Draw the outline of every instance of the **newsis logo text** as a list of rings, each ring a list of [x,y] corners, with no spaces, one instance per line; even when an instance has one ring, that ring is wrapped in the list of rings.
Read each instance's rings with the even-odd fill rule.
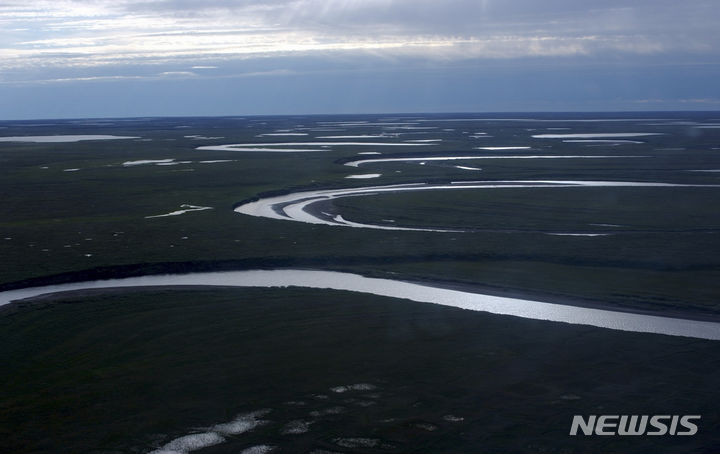
[[[661,436],[665,435],[680,436],[688,436],[695,435],[698,431],[698,425],[692,421],[701,420],[701,415],[590,415],[586,418],[580,415],[574,415],[570,431],[571,436],[583,435],[618,436]]]

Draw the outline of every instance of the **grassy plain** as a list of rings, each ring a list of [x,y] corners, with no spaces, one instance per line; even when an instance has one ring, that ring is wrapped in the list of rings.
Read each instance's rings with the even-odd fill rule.
[[[443,138],[442,142],[422,147],[331,147],[320,153],[261,153],[195,150],[198,145],[303,141],[320,135],[378,134],[379,126],[338,127],[320,121],[378,121],[375,116],[147,119],[0,123],[0,135],[105,134],[137,136],[142,139],[46,144],[0,142],[0,290],[39,284],[156,273],[227,269],[295,267],[341,270],[401,279],[433,281],[523,295],[549,301],[589,302],[628,309],[718,320],[720,287],[720,188],[604,188],[425,192],[342,199],[328,207],[353,221],[470,229],[464,233],[403,232],[333,227],[243,216],[231,211],[235,204],[267,192],[397,183],[527,179],[644,181],[689,184],[720,184],[720,173],[692,171],[720,169],[720,130],[693,127],[718,115],[682,113],[626,122],[579,122],[599,115],[536,115],[541,121],[440,121],[452,116],[427,116],[432,130],[383,130],[391,141]],[[161,290],[83,295],[4,308],[0,316],[1,361],[0,429],[12,452],[144,452],[192,429],[230,420],[235,414],[269,407],[271,424],[205,452],[236,452],[259,442],[281,446],[281,452],[308,452],[317,448],[340,452],[709,452],[718,450],[719,354],[717,343],[509,318],[367,296],[304,290]],[[702,414],[701,433],[694,438],[568,438],[572,414],[619,414]],[[354,169],[342,164],[370,150],[393,156],[522,154],[617,155],[617,159],[494,160],[369,164]],[[530,137],[547,132],[660,132],[664,135],[643,137],[641,144],[588,144]],[[283,423],[334,406],[346,407],[344,414],[320,417],[307,434],[295,438],[279,435]],[[328,388],[360,382],[375,384],[379,397],[333,394]],[[386,448],[347,448],[333,442],[337,437],[364,437],[387,441]],[[177,216],[147,218],[181,209],[183,203],[214,208]],[[126,161],[172,159],[186,164],[123,166]],[[287,129],[308,131],[309,137],[257,136]],[[532,151],[475,150],[482,146],[533,146]],[[597,237],[549,236],[576,231],[614,234]],[[382,172],[377,180],[347,180],[345,175]],[[449,414],[466,418],[460,423],[442,419]],[[483,167],[481,172],[458,169],[456,165]],[[307,403],[297,408],[284,404],[297,399]],[[493,137],[471,138],[479,131]],[[331,403],[312,397],[326,394]]]
[[[356,453],[559,452],[712,452],[718,448],[715,413],[720,393],[715,385],[720,377],[716,342],[620,332],[486,314],[344,292],[293,289],[137,290],[106,294],[74,294],[3,311],[0,323],[3,368],[0,395],[0,423],[4,448],[14,453],[148,452],[172,439],[233,419],[236,414],[268,408],[267,425],[200,452],[231,453],[259,444],[277,446],[280,452],[306,453],[316,449]],[[568,437],[573,414],[699,414],[704,415],[696,437]],[[342,438],[378,439],[385,447],[344,449],[335,440]],[[286,423],[299,420],[314,421],[305,434],[282,435]],[[338,393],[330,389],[359,383],[374,385],[375,390]]]

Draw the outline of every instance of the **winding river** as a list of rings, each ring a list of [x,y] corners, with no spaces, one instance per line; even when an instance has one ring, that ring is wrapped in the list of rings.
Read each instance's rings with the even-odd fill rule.
[[[371,278],[355,274],[330,271],[281,269],[144,276],[120,279],[80,282],[0,292],[0,306],[16,300],[69,291],[131,287],[178,286],[267,287],[298,287],[342,290],[398,298],[471,310],[533,319],[584,325],[627,331],[720,340],[720,323],[649,315],[496,296],[388,279]],[[559,188],[566,190],[587,187],[719,187],[719,185],[694,185],[648,182],[549,180],[509,180],[505,181],[466,181],[437,184],[419,183],[307,191],[259,199],[242,204],[234,210],[239,213],[267,218],[336,226],[390,230],[458,232],[463,230],[442,230],[356,223],[312,208],[313,204],[344,197],[374,195],[384,193],[415,191],[472,189]]]
[[[518,317],[599,327],[627,331],[689,337],[703,339],[720,340],[720,323],[630,313],[495,296],[388,279],[370,278],[355,274],[329,271],[287,269],[283,270],[263,270],[197,273],[172,275],[159,275],[73,283],[0,292],[0,306],[17,300],[55,293],[82,290],[136,287],[167,286],[273,287],[297,287],[342,290],[405,299],[418,302],[436,304],[464,309]]]
[[[341,215],[334,215],[311,209],[314,204],[345,197],[368,196],[384,193],[393,193],[419,191],[478,189],[549,188],[563,188],[568,189],[590,187],[656,187],[660,188],[685,187],[720,187],[719,185],[694,185],[651,182],[603,181],[542,180],[509,180],[505,181],[464,181],[439,184],[418,183],[306,191],[264,198],[242,204],[235,208],[236,212],[253,216],[315,224],[384,230],[443,232],[462,232],[467,230],[457,229],[434,229],[359,223],[344,219]]]

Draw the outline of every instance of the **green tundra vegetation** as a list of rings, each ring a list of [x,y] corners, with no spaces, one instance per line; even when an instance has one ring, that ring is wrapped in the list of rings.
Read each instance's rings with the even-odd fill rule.
[[[197,118],[0,122],[1,137],[102,134],[135,138],[47,143],[0,141],[0,290],[56,283],[150,274],[265,268],[300,268],[347,271],[370,276],[417,281],[539,300],[717,321],[720,307],[720,129],[699,127],[713,122],[713,114],[667,113],[659,114],[534,114],[490,120],[478,115],[426,115],[419,119],[355,116]],[[147,452],[245,413],[267,409],[267,423],[200,452],[238,452],[256,445],[276,446],[279,452],[668,452],[712,452],[720,448],[717,417],[720,350],[716,342],[521,319],[340,291],[299,289],[154,288],[80,292],[15,303],[0,308],[0,440],[13,453]],[[603,187],[420,191],[345,198],[324,202],[319,209],[358,223],[459,230],[451,233],[337,227],[249,216],[232,211],[241,202],[268,195],[316,189],[486,180],[670,182],[684,187]],[[699,434],[692,437],[569,437],[570,422],[575,414],[700,414]],[[603,158],[451,160],[367,163],[355,168],[344,164],[350,160],[379,158],[368,151],[394,157],[569,155]],[[197,150],[207,145],[324,142],[357,144],[305,147],[322,151],[272,152]],[[652,133],[657,135],[618,138],[613,142],[573,142],[532,136],[544,134]],[[286,425],[301,420],[310,427],[305,433],[288,433]],[[357,142],[409,143],[419,146],[364,146]],[[350,174],[382,174],[374,179],[346,179]],[[331,390],[366,383],[370,389]],[[528,149],[487,150],[479,147],[532,147]],[[320,138],[367,135],[375,138]]]

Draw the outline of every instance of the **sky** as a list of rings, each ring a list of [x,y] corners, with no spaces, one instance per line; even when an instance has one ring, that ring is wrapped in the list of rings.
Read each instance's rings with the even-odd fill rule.
[[[716,0],[356,0],[0,0],[0,119],[358,113],[693,110],[720,110],[720,6]]]

